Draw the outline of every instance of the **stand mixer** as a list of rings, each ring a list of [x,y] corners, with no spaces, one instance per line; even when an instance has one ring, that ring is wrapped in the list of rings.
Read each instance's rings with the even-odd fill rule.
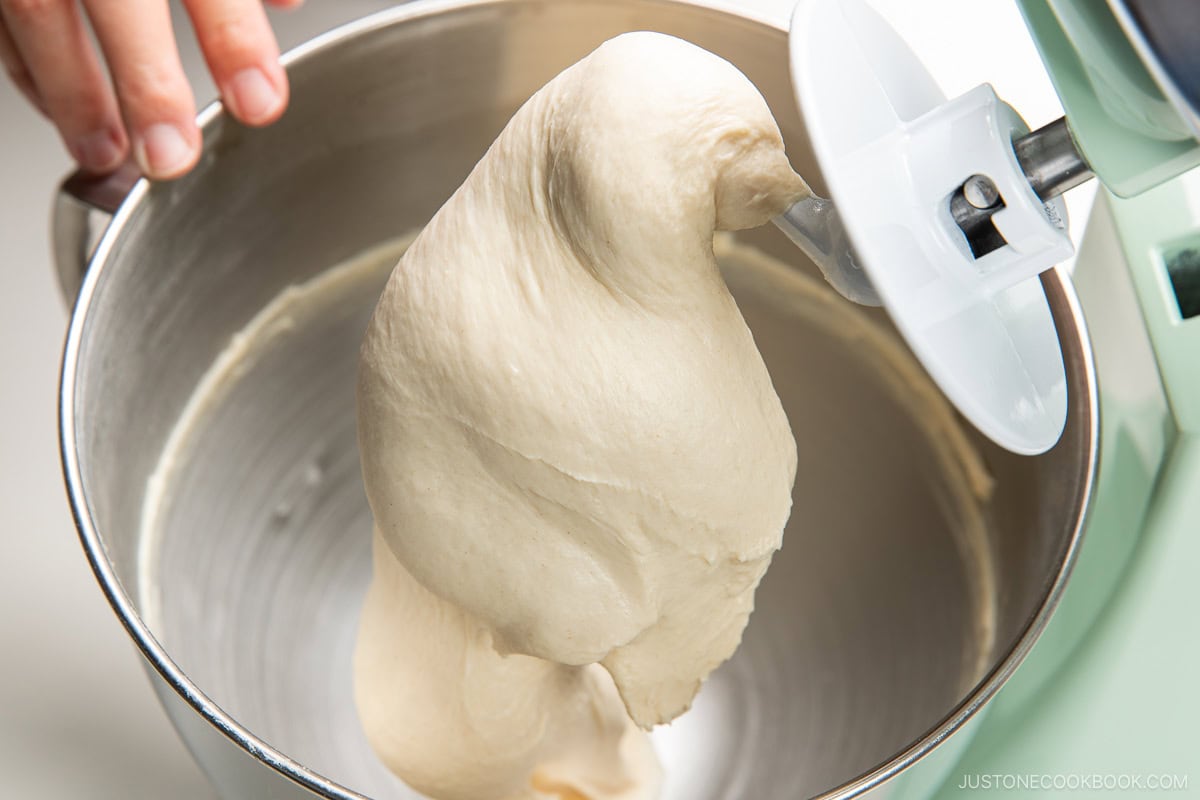
[[[914,800],[961,795],[964,776],[1003,775],[1184,775],[1196,760],[1188,729],[1199,708],[1182,691],[1194,673],[1195,646],[1173,630],[1197,597],[1185,573],[1197,557],[1200,322],[1191,317],[1200,181],[1170,176],[1198,161],[1193,137],[1121,139],[1101,112],[1112,101],[1110,60],[1141,90],[1152,121],[1180,115],[1134,48],[1117,58],[1096,41],[1131,41],[1103,2],[1022,4],[1067,106],[1067,121],[1033,134],[986,88],[947,104],[905,47],[860,3],[802,3],[790,50],[804,121],[787,80],[788,40],[782,28],[717,0],[429,0],[405,4],[317,39],[286,57],[294,92],[290,112],[274,127],[248,132],[212,106],[201,115],[206,151],[193,175],[172,184],[125,186],[106,199],[97,187],[68,182],[57,213],[64,282],[73,297],[88,244],[85,200],[114,212],[89,265],[68,335],[61,396],[64,469],[84,546],[108,598],[148,662],[154,687],[175,725],[223,798],[412,798],[366,749],[349,700],[347,656],[370,559],[352,421],[354,358],[377,287],[332,300],[317,320],[272,327],[277,345],[250,369],[231,371],[210,404],[191,402],[214,360],[274,300],[368,248],[424,223],[462,179],[519,104],[550,77],[611,36],[633,29],[664,30],[727,57],[758,86],[774,111],[797,169],[830,188],[780,221],[842,289],[885,304],[892,317],[831,298],[829,324],[790,324],[769,292],[733,289],[799,437],[808,439],[795,524],[764,583],[743,646],[677,725],[656,731],[675,799],[884,796]],[[905,393],[888,391],[886,363],[853,361],[864,350],[834,335],[860,316],[914,367],[900,333],[965,416],[994,442],[956,420],[931,436]],[[1096,395],[1087,335],[1064,271],[1039,272],[1071,252],[1054,192],[1080,176],[1080,160],[1113,190],[1141,196],[1098,201],[1075,275],[1103,388],[1099,482],[1094,477]],[[930,444],[957,437],[994,485],[986,535],[966,543],[938,479],[949,471]],[[771,229],[748,232],[743,240],[823,289],[786,239]],[[161,476],[162,522],[153,548],[142,534],[148,478]],[[180,419],[191,413],[201,434],[159,473]],[[861,80],[862,104],[839,99],[851,80]],[[944,412],[949,405],[922,373],[919,384]],[[895,79],[871,87],[877,57]],[[870,162],[867,146],[875,138],[891,150]],[[907,252],[894,229],[914,232]]]
[[[793,17],[790,52],[797,96],[833,200],[806,200],[777,220],[845,297],[860,303],[881,299],[921,362],[962,413],[993,440],[1014,452],[1038,453],[1055,444],[1065,415],[1057,340],[1035,275],[1073,253],[1060,194],[1096,176],[1105,187],[1091,218],[1074,280],[1092,332],[1101,392],[1101,437],[1099,478],[1078,563],[1057,614],[1022,668],[982,715],[977,716],[936,759],[942,767],[911,771],[883,792],[897,798],[958,797],[964,790],[998,789],[1073,798],[1102,790],[1199,792],[1193,721],[1200,707],[1189,692],[1200,651],[1179,625],[1200,598],[1185,569],[1200,556],[1200,191],[1200,6],[1156,0],[1017,0],[1067,114],[1034,132],[986,85],[947,102],[904,41],[861,0],[801,1]]]

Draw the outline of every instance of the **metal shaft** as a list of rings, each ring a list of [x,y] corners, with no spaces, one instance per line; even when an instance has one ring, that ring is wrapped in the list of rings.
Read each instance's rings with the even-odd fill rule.
[[[1014,141],[1015,155],[1031,187],[1040,199],[1044,201],[1057,196],[1091,178],[1093,173],[1076,146],[1064,116]]]
[[[1060,119],[1013,141],[1014,154],[1029,185],[1041,201],[1045,202],[1093,177],[1092,171],[1078,150],[1064,118]],[[991,179],[984,175],[973,175],[950,198],[950,211],[959,228],[963,232],[974,256],[979,258],[1003,246],[1006,242],[992,221],[992,216],[1006,205]]]

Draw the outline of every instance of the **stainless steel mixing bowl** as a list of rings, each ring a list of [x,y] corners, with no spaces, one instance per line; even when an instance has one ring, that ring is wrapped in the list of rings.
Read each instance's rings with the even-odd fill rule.
[[[731,60],[759,86],[780,121],[794,165],[821,187],[788,82],[785,31],[737,11],[671,0],[445,0],[410,3],[322,37],[289,56],[293,105],[280,124],[258,132],[242,128],[213,107],[203,114],[206,151],[195,174],[172,184],[135,186],[107,228],[87,271],[68,336],[62,379],[62,449],[67,481],[83,544],[108,597],[150,665],[154,686],[190,748],[224,797],[408,797],[412,794],[374,760],[357,725],[350,694],[349,648],[369,566],[369,523],[354,446],[353,391],[357,344],[379,284],[359,284],[291,322],[290,332],[222,384],[170,472],[155,483],[166,499],[154,523],[156,546],[140,541],[148,480],[202,375],[240,329],[277,295],[365,248],[423,224],[463,178],[519,104],[557,72],[617,32],[649,28],[682,36]],[[990,502],[970,521],[953,498],[957,464],[939,455],[955,427],[933,430],[888,374],[825,324],[784,315],[770,293],[734,286],[798,436],[800,461],[793,517],[738,655],[708,683],[692,713],[656,736],[670,777],[665,799],[849,797],[881,785],[937,748],[999,688],[1035,641],[1061,592],[1080,534],[1095,462],[1096,407],[1088,344],[1071,288],[1061,273],[1042,279],[1061,334],[1071,396],[1068,425],[1059,446],[1036,458],[1012,456],[967,432],[995,485]],[[61,258],[70,263],[81,248],[82,212],[66,199],[58,219]],[[745,238],[808,274],[816,273],[776,231],[763,229]]]

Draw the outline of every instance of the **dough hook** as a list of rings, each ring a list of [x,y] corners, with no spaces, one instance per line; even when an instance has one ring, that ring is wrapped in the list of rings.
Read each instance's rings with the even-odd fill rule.
[[[883,303],[866,273],[860,265],[851,242],[847,236],[834,201],[813,194],[795,203],[782,214],[774,218],[774,222],[805,255],[816,264],[829,284],[848,300],[862,305],[879,306]]]

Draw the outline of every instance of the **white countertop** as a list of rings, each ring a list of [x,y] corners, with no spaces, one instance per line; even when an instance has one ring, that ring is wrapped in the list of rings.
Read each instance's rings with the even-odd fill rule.
[[[0,778],[5,796],[44,798],[210,798],[214,796],[171,728],[150,689],[136,651],[105,602],[77,542],[60,476],[56,428],[56,394],[61,344],[67,317],[57,292],[48,245],[48,212],[55,187],[70,165],[49,125],[27,106],[8,83],[0,80],[0,457]],[[1012,0],[876,0],[875,4],[919,50],[951,96],[987,80],[1037,128],[1062,113]],[[332,25],[393,4],[380,0],[310,0],[306,8],[273,16],[285,49]],[[201,102],[214,95],[189,32],[184,37],[184,61]],[[741,4],[785,19],[792,0],[742,0]],[[1093,193],[1086,191],[1070,199],[1076,240]]]

